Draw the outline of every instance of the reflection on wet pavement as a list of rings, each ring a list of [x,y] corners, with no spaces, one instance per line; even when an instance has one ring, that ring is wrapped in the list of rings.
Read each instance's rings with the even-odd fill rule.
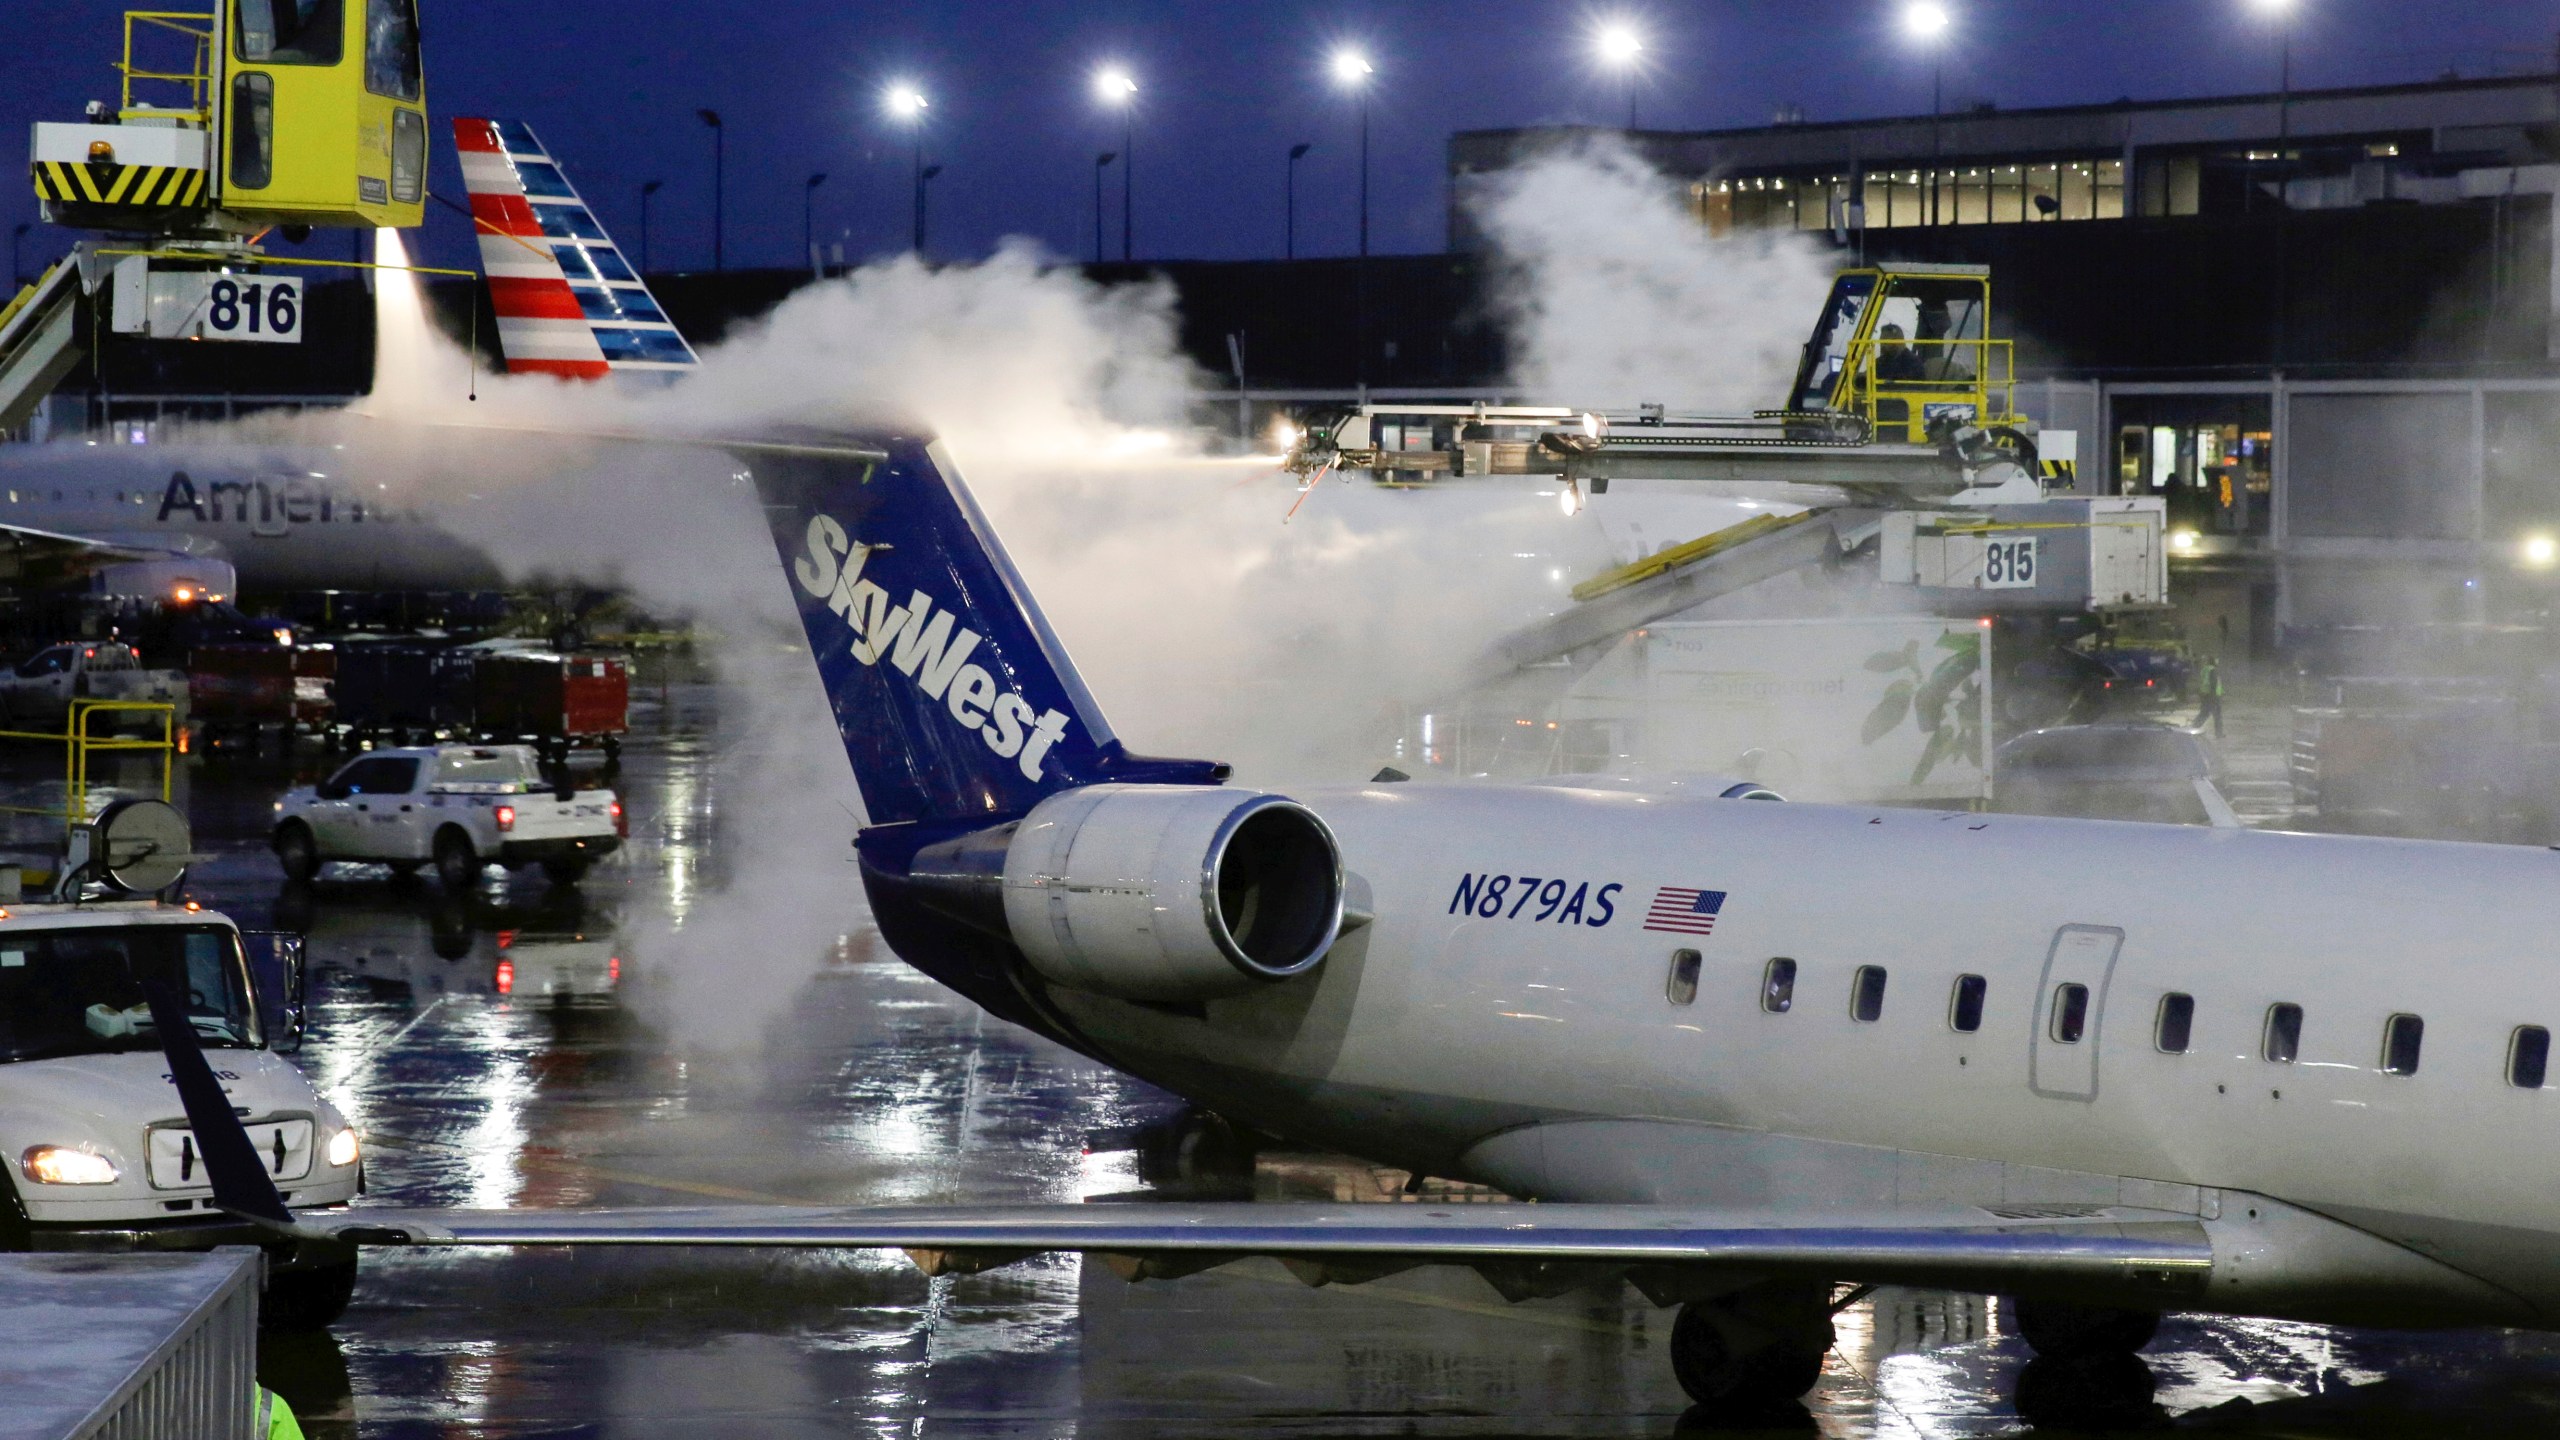
[[[531,1250],[368,1253],[353,1307],[331,1337],[269,1337],[262,1373],[300,1408],[313,1437],[593,1436],[1670,1435],[1694,1429],[1664,1353],[1672,1315],[1619,1288],[1509,1306],[1472,1273],[1423,1269],[1358,1287],[1307,1288],[1274,1262],[1254,1261],[1175,1282],[1124,1283],[1101,1264],[1051,1257],[971,1277],[924,1278],[894,1253]],[[667,723],[630,746],[617,781],[636,817],[633,846],[571,896],[526,875],[464,897],[363,869],[289,891],[262,845],[272,795],[327,766],[319,755],[189,760],[181,794],[200,826],[195,892],[253,927],[274,922],[311,933],[316,1026],[302,1063],[366,1133],[370,1194],[421,1204],[568,1206],[765,1200],[852,1203],[1066,1199],[1125,1193],[1164,1177],[1126,1149],[1086,1154],[1089,1137],[1130,1132],[1177,1112],[1172,1098],[983,1016],[856,936],[809,962],[757,1047],[737,1052],[687,1046],[662,1023],[668,988],[649,951],[670,921],[721,903],[723,825],[704,697],[676,690]],[[2021,1433],[2021,1402],[2055,1434],[2107,1421],[2251,1436],[2347,1437],[2560,1432],[2560,1341],[2536,1335],[2351,1332],[2274,1322],[2173,1319],[2130,1374],[2033,1370],[1991,1300],[1887,1289],[1844,1311],[1824,1379],[1794,1423],[1732,1433],[1956,1437]],[[1311,1156],[1263,1156],[1257,1190],[1354,1194],[1382,1189],[1368,1168]]]

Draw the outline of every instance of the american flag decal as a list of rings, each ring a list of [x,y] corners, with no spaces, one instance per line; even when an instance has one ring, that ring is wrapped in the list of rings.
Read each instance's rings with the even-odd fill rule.
[[[1726,892],[1662,886],[1656,893],[1643,924],[1643,930],[1703,936],[1710,935],[1726,897]]]

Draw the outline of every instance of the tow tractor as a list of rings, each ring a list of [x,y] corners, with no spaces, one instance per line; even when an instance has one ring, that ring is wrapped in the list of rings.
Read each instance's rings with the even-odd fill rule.
[[[244,932],[227,917],[178,898],[192,848],[184,817],[165,802],[135,798],[110,804],[90,823],[74,825],[57,879],[42,899],[0,907],[0,1250],[161,1251],[256,1243],[270,1250],[263,1315],[268,1325],[312,1329],[334,1321],[348,1302],[357,1269],[354,1250],[286,1242],[220,1211],[157,1037],[162,1024],[186,1024],[199,1040],[268,1170],[295,1210],[345,1205],[362,1188],[358,1134],[287,1057],[299,1047],[303,1022],[303,960],[300,937]]]
[[[1881,582],[1914,587],[1943,614],[2049,613],[2153,607],[2167,603],[2165,508],[2157,499],[2067,495],[2076,470],[2076,434],[2044,430],[2016,409],[2013,342],[1989,335],[1990,269],[1980,265],[1902,264],[1840,271],[1802,353],[1784,406],[1743,415],[1682,415],[1652,404],[1629,412],[1558,406],[1372,404],[1305,417],[1283,462],[1310,487],[1336,471],[1388,486],[1428,486],[1489,476],[1541,476],[1560,482],[1568,512],[1623,478],[1745,487],[1757,498],[1804,507],[1792,515],[1769,514],[1636,560],[1575,586],[1576,606],[1498,643],[1478,681],[1553,659],[1764,579],[1811,564],[1872,563]]]
[[[30,285],[0,304],[0,431],[17,427],[104,333],[170,340],[298,343],[303,332],[303,269],[351,262],[273,255],[263,245],[271,234],[299,244],[317,229],[412,228],[424,221],[428,129],[415,0],[214,0],[208,10],[125,12],[119,102],[92,101],[82,122],[39,122],[32,129],[31,175],[45,221],[93,233]]]

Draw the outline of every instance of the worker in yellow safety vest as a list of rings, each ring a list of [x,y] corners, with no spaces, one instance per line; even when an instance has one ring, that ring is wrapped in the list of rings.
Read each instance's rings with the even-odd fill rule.
[[[261,1386],[258,1393],[258,1420],[253,1434],[261,1440],[305,1440],[305,1436],[291,1407],[281,1396]]]

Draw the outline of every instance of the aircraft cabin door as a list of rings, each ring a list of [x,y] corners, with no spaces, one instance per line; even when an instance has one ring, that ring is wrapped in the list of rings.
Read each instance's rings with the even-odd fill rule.
[[[2093,1101],[2099,1091],[2098,1054],[2109,982],[2123,941],[2123,931],[2113,927],[2068,924],[2055,933],[2042,974],[2030,1043],[2030,1087],[2039,1095],[2059,1099]]]

